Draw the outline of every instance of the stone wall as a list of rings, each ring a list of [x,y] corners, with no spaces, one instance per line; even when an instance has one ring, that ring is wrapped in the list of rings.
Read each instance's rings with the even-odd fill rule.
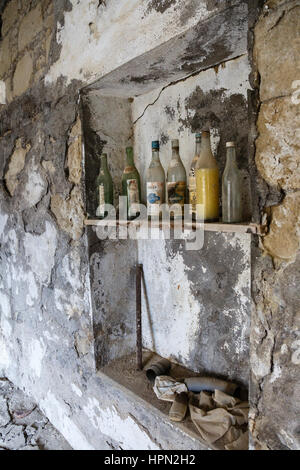
[[[251,356],[252,374],[251,399],[252,403],[251,426],[254,447],[266,449],[299,449],[300,442],[299,433],[299,336],[300,332],[299,289],[300,276],[299,269],[300,176],[299,129],[300,119],[299,94],[300,86],[299,51],[300,29],[300,1],[267,1],[254,31],[254,49],[253,53],[254,65],[255,85],[259,91],[259,106],[255,160],[258,172],[257,176],[259,201],[259,207],[263,219],[269,221],[269,230],[257,250],[253,250],[253,295],[255,306],[252,318],[252,349]]]
[[[0,54],[0,226],[0,370],[11,380],[34,397],[42,410],[74,448],[96,449],[115,448],[147,448],[151,449],[202,448],[196,440],[178,431],[163,418],[145,410],[141,402],[135,403],[95,372],[94,336],[91,306],[87,241],[83,225],[84,215],[82,136],[78,95],[81,88],[131,60],[192,27],[199,21],[207,21],[227,8],[243,2],[231,1],[172,1],[66,0],[11,0],[3,3]],[[297,422],[296,380],[299,368],[299,327],[297,289],[299,274],[297,268],[299,199],[298,195],[296,121],[299,117],[298,90],[299,71],[296,67],[299,1],[268,1],[255,25],[252,80],[258,108],[256,154],[251,176],[255,184],[255,211],[270,222],[269,233],[258,246],[253,244],[253,294],[252,347],[251,424],[254,448],[299,448],[299,430]]]

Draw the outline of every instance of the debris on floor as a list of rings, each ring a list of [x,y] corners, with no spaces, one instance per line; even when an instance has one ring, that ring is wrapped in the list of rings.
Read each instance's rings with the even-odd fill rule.
[[[248,401],[239,399],[239,398],[231,395],[237,390],[237,385],[226,381],[210,377],[196,377],[185,379],[183,383],[170,376],[156,375],[153,389],[157,397],[161,400],[173,402],[169,412],[169,416],[172,421],[182,421],[185,417],[188,409],[192,420],[202,440],[208,444],[211,448],[231,450],[248,450],[248,431],[247,431],[249,407]],[[227,394],[222,390],[226,390]]]
[[[42,413],[32,399],[25,395],[22,391],[17,388],[6,378],[0,378],[0,450],[73,450],[60,433],[55,429],[49,421]]]

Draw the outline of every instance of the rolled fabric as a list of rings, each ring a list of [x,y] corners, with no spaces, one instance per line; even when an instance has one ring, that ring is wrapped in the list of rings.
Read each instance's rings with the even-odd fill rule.
[[[233,395],[238,386],[237,384],[223,380],[211,377],[199,376],[201,377],[195,377],[185,378],[184,382],[189,392],[190,391],[196,393],[203,391],[212,391],[219,390],[223,392],[228,394]]]

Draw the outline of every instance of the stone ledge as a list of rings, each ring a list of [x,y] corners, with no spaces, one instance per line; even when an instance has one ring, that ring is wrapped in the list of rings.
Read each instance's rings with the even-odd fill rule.
[[[191,446],[184,448],[187,450],[213,450],[206,445],[206,444],[202,442],[197,434],[188,428],[185,424],[172,422],[169,419],[167,414],[161,411],[153,405],[148,402],[133,392],[104,373],[98,370],[97,376],[103,380],[108,385],[116,389],[121,393],[125,395],[128,400],[140,404],[147,411],[154,416],[160,420],[166,425],[171,426],[187,443],[189,442]],[[171,449],[163,449],[166,450],[173,450]]]
[[[173,422],[169,419],[168,414],[171,403],[157,399],[152,389],[152,386],[146,377],[144,370],[142,371],[131,370],[135,368],[130,366],[134,364],[135,354],[125,359],[129,369],[122,370],[122,375],[118,369],[118,363],[122,363],[123,359],[117,360],[112,362],[107,366],[97,371],[97,376],[101,378],[107,385],[116,389],[125,396],[127,400],[140,405],[150,417],[156,418],[157,421],[173,428],[173,432],[177,432],[180,439],[183,445],[182,449],[205,450],[212,450],[206,443],[202,441],[198,433],[193,429],[194,425],[188,415],[183,422]],[[180,366],[178,368],[178,375],[182,374],[185,369]],[[145,358],[146,353],[144,350],[143,357]],[[131,374],[132,376],[128,379]]]

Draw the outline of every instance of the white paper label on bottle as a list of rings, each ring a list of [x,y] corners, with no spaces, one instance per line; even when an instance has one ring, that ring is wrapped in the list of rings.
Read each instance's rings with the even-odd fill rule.
[[[99,202],[98,213],[97,215],[101,217],[104,217],[105,213],[105,199],[104,184],[100,184],[98,188],[99,192]]]
[[[167,193],[168,201],[169,205],[178,204],[182,206],[183,207],[184,206],[185,198],[186,186],[186,182],[182,181],[178,182],[167,182]]]
[[[128,210],[128,214],[131,218],[132,217],[136,216],[139,211],[139,192],[138,181],[135,179],[128,179],[127,182],[127,194]]]
[[[148,215],[153,216],[159,216],[160,210],[160,206],[163,202],[163,195],[164,183],[160,182],[156,183],[151,182],[147,182],[147,209]]]

